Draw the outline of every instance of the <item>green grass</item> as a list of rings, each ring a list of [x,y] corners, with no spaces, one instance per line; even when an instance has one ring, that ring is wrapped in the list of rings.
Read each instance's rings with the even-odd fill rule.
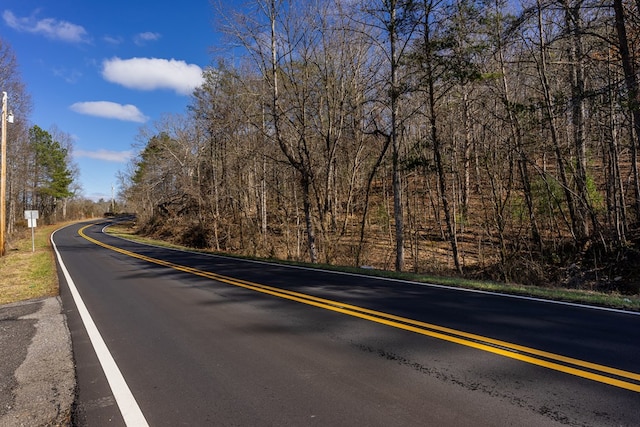
[[[461,288],[516,295],[567,302],[635,311],[640,311],[640,296],[627,296],[614,293],[602,293],[591,291],[560,288],[552,288],[474,280],[455,277],[450,277],[360,268],[356,267],[316,264],[281,260],[277,259],[264,259],[210,251],[197,250],[161,241],[135,235],[133,229],[125,225],[118,225],[106,229],[110,234],[148,244],[170,248],[222,255],[242,259],[261,260],[288,265],[293,265],[326,270],[352,273],[364,275],[425,283]]]
[[[0,304],[12,303],[31,299],[58,295],[58,280],[56,266],[49,237],[54,230],[60,227],[60,225],[52,225],[48,226],[40,226],[35,229],[35,251],[32,251],[32,242],[30,230],[26,230],[6,243],[6,255],[0,258]]]

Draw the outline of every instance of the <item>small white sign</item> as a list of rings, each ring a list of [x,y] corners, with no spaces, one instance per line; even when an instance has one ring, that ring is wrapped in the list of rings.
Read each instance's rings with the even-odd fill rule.
[[[35,229],[37,226],[37,219],[39,218],[39,214],[38,210],[24,210],[24,218],[28,221],[28,226],[31,230],[32,238],[32,252],[35,252]]]
[[[24,213],[24,218],[28,220],[34,219],[33,220],[39,219],[39,214],[38,210],[25,210]]]

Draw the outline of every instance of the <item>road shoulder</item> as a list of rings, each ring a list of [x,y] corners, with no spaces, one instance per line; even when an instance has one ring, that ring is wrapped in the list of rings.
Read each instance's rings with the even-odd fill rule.
[[[0,307],[0,313],[10,314],[3,321],[3,334],[15,335],[15,340],[10,346],[0,350],[3,359],[11,352],[24,359],[21,364],[19,359],[13,359],[13,367],[18,366],[11,379],[12,387],[2,391],[5,404],[0,419],[0,425],[8,427],[31,425],[69,425],[75,393],[75,371],[71,346],[70,335],[59,296],[35,300]],[[20,331],[24,332],[28,336],[21,336]]]

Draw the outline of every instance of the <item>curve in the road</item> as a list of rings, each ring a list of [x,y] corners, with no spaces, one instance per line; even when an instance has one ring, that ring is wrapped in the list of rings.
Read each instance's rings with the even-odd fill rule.
[[[252,282],[237,279],[150,257],[113,246],[87,236],[84,232],[90,225],[79,229],[80,236],[97,245],[137,259],[228,284],[325,309],[416,333],[451,342],[576,376],[640,393],[640,374],[544,351],[454,329],[414,320],[353,305]]]

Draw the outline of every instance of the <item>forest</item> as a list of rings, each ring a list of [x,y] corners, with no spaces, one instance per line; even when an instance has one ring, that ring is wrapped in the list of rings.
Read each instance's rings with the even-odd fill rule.
[[[309,1],[257,0],[235,10],[221,2],[215,6],[216,27],[226,35],[225,46],[212,47],[216,63],[205,70],[205,83],[195,91],[185,114],[169,115],[140,130],[138,155],[120,176],[125,209],[137,212],[140,231],[191,246],[252,256],[484,278],[520,283],[632,293],[639,293],[640,179],[638,168],[640,117],[638,86],[640,2],[625,0],[525,0],[519,4],[498,0],[319,0]],[[36,184],[24,180],[24,188],[11,187],[9,203],[14,212],[32,196],[44,203],[65,200],[64,195],[30,191]],[[24,129],[22,141],[38,137],[38,129]],[[33,164],[15,162],[14,177]]]
[[[121,177],[128,209],[137,212],[141,231],[187,245],[254,256],[493,279],[518,283],[632,293],[639,293],[640,185],[638,150],[640,143],[640,117],[638,88],[639,2],[586,0],[526,0],[518,6],[501,0],[383,0],[369,1],[325,0],[306,1],[258,0],[239,10],[217,5],[218,27],[228,36],[215,65],[205,71],[205,83],[195,91],[186,114],[166,116],[139,132],[139,153]]]

